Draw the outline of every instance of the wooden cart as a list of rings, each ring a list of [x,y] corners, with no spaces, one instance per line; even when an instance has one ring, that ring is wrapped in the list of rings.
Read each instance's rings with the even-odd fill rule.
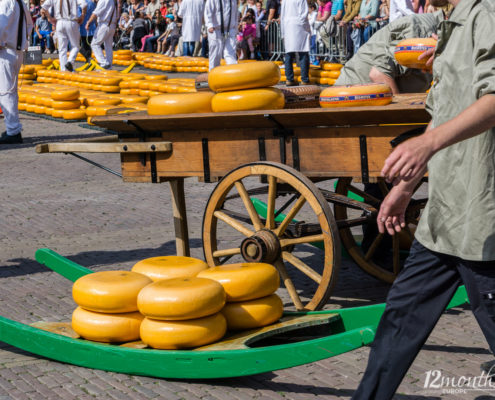
[[[380,170],[393,145],[422,130],[430,119],[424,107],[425,95],[399,95],[389,106],[327,109],[308,109],[158,116],[149,116],[144,113],[106,116],[93,119],[95,124],[119,133],[114,136],[97,141],[52,143],[38,146],[37,152],[116,152],[121,154],[122,178],[128,182],[169,182],[171,187],[178,254],[189,255],[187,222],[184,194],[184,178],[196,177],[206,182],[219,181],[205,206],[202,233],[205,259],[210,266],[240,260],[271,263],[276,266],[296,309],[317,310],[326,303],[337,278],[341,255],[341,240],[347,252],[363,270],[380,279],[391,283],[400,270],[404,254],[411,242],[413,231],[426,198],[414,199],[406,212],[407,228],[404,234],[394,236],[390,243],[375,230],[375,219],[380,203],[389,188],[380,178]],[[338,179],[335,187],[325,187],[331,179]],[[388,255],[379,250],[385,244],[391,250]],[[371,190],[362,186],[369,183],[376,183]],[[365,235],[367,244],[361,243]]]

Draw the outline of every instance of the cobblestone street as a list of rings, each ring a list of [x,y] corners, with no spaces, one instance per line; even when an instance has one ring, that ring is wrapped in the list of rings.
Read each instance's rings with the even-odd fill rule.
[[[92,270],[129,269],[139,260],[154,256],[176,254],[172,213],[168,184],[147,184],[125,183],[119,178],[68,155],[60,154],[35,154],[35,145],[44,142],[100,136],[101,132],[80,127],[77,123],[56,122],[22,114],[21,118],[24,125],[24,145],[0,146],[0,191],[1,195],[0,224],[0,308],[2,316],[25,323],[40,321],[69,321],[75,306],[71,296],[71,282],[34,261],[34,253],[38,248],[47,247]],[[224,400],[271,399],[276,400],[349,399],[359,382],[366,365],[369,348],[365,347],[328,359],[294,368],[246,377],[215,380],[169,380],[120,374],[82,368],[37,357],[0,342],[0,399],[109,399]],[[495,390],[474,390],[456,394],[444,393],[439,389],[428,391],[424,388],[427,370],[439,370],[444,377],[455,378],[480,376],[479,363],[493,359],[483,336],[468,306],[461,306],[445,313],[408,373],[395,398],[399,400],[440,399],[479,400],[495,398]],[[350,260],[344,258],[337,286],[325,309],[360,306],[384,301],[389,286],[365,274]],[[187,179],[185,187],[192,257],[202,258],[201,227],[205,205],[214,185]],[[120,172],[119,155],[100,154],[87,156]],[[283,288],[278,292],[285,301],[289,297]]]

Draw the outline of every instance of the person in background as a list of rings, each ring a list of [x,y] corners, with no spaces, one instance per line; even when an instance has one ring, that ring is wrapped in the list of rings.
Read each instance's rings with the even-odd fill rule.
[[[317,11],[317,7],[315,3],[311,2],[309,5],[309,10],[308,19],[311,31],[310,42],[310,64],[317,66],[319,65],[319,61],[317,59],[315,55],[317,52],[317,46],[316,41],[317,39],[316,20],[318,12]]]
[[[42,11],[51,23],[56,25],[56,34],[58,46],[60,70],[73,72],[73,68],[80,46],[80,24],[84,21],[87,7],[85,0],[46,0],[43,4]],[[69,58],[67,55],[69,42],[71,47]],[[49,14],[49,10],[53,10],[54,14],[54,18]],[[78,13],[78,6],[80,7],[82,13]]]
[[[153,31],[153,35],[145,40],[144,47],[144,52],[153,52],[155,48],[158,39],[166,30],[167,25],[165,20],[162,16],[160,10],[156,10],[156,14],[154,20]]]
[[[203,20],[204,8],[204,0],[182,0],[177,15],[182,18],[182,29],[183,51],[183,56],[193,56],[195,45],[195,43],[200,41],[201,37],[201,28]]]
[[[207,28],[205,24],[203,24],[201,30],[201,34],[202,38],[201,43],[201,57],[206,58],[208,58],[208,33]]]
[[[165,19],[167,14],[168,14],[168,9],[166,0],[160,0],[160,12],[163,18]]]
[[[257,37],[260,38],[261,36],[261,30],[264,30],[266,25],[266,21],[267,17],[266,12],[263,6],[262,2],[258,1],[257,3],[256,1],[256,18],[255,22],[257,27]]]
[[[161,5],[160,4],[158,0],[150,0],[146,7],[145,14],[145,18],[152,20],[155,15],[156,10],[160,10]]]
[[[338,25],[342,28],[345,28],[346,42],[347,46],[346,50],[349,59],[354,53],[354,48],[352,38],[352,22],[359,12],[361,6],[362,0],[344,0],[345,12],[344,16]]]
[[[381,3],[379,9],[379,16],[376,20],[380,28],[388,24],[389,20],[389,0],[381,0]]]
[[[46,53],[50,54],[54,50],[54,46],[51,34],[52,32],[52,27],[46,16],[47,15],[42,15],[38,17],[34,25],[34,35],[33,45],[36,46],[40,45],[42,50]]]
[[[306,0],[283,0],[280,11],[281,29],[281,34],[284,42],[285,50],[285,71],[287,79],[286,86],[294,86],[298,84],[294,77],[293,68],[293,63],[295,59],[295,54],[298,52],[301,72],[301,82],[304,86],[309,84],[309,56],[311,31],[308,19],[309,8]]]
[[[256,28],[251,15],[246,15],[241,22],[240,31],[237,37],[237,48],[239,51],[239,59],[246,59],[248,50],[249,50],[250,54],[250,59],[255,59],[254,48],[254,41],[256,38]]]
[[[148,26],[144,18],[142,13],[138,11],[135,12],[135,17],[132,23],[132,31],[131,40],[132,50],[137,52],[140,47],[141,40],[148,32]]]
[[[415,13],[414,9],[413,0],[390,0],[389,21],[392,22],[397,19],[404,16],[410,15]]]
[[[178,24],[174,20],[174,15],[170,14],[166,16],[167,28],[165,32],[158,40],[158,45],[157,52],[165,54],[174,57],[175,53],[175,49],[178,43],[180,35],[180,30]]]
[[[209,70],[220,65],[222,54],[227,64],[237,64],[236,53],[236,37],[239,17],[239,13],[236,0],[206,0],[204,12],[204,20],[208,30],[209,60]]]
[[[117,0],[98,0],[97,5],[86,24],[86,30],[89,30],[92,22],[97,21],[97,27],[91,45],[92,50],[98,64],[105,69],[110,69],[113,62],[113,39],[119,18],[119,13]],[[103,54],[102,45],[104,46],[105,51],[105,55]]]
[[[359,15],[354,18],[354,31],[352,34],[352,38],[354,45],[354,54],[357,52],[360,46],[367,42],[377,27],[376,19],[379,14],[379,0],[363,0],[361,4]]]
[[[28,8],[24,2],[13,0],[2,0],[0,3],[0,36],[0,106],[3,111],[6,129],[0,136],[0,145],[19,144],[23,142],[22,133],[22,124],[20,123],[18,109],[18,76],[23,60],[23,51],[28,48],[33,26],[32,20]]]
[[[266,4],[266,8],[268,15],[267,14],[267,19],[265,27],[265,31],[269,29],[271,23],[279,20],[280,14],[281,3],[280,0],[267,0]]]
[[[86,29],[86,25],[93,12],[96,7],[95,1],[91,0],[86,0],[87,9],[85,17],[83,22],[80,27],[81,43],[80,53],[82,54],[86,61],[86,63],[90,63],[92,51],[91,48],[91,44],[96,28],[95,21],[89,25],[89,29]],[[83,12],[79,7],[79,13]]]

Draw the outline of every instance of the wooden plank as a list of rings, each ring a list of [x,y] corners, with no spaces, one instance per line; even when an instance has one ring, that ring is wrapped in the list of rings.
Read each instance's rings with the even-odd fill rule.
[[[176,252],[178,256],[190,256],[190,252],[187,219],[185,199],[184,188],[184,179],[175,179],[170,181],[170,187],[173,210],[174,225],[176,241]]]
[[[161,141],[159,142],[115,142],[110,143],[102,142],[59,142],[37,145],[36,150],[37,153],[66,153],[70,152],[79,153],[169,153],[172,149],[172,143],[167,141]]]
[[[425,109],[424,102],[425,94],[395,95],[393,103],[386,106],[380,106],[329,108],[287,109],[279,110],[263,110],[221,113],[205,113],[156,116],[149,116],[144,114],[116,115],[92,118],[92,122],[99,126],[123,133],[133,133],[136,129],[125,121],[132,121],[146,131],[162,132],[180,130],[188,130],[209,129],[213,130],[230,129],[263,129],[275,128],[276,124],[264,116],[269,114],[282,125],[288,128],[324,126],[350,126],[407,123],[429,123],[430,117]]]

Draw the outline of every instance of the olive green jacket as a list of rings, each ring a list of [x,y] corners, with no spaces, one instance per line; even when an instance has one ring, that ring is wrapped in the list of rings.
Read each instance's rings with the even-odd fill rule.
[[[345,8],[345,14],[343,18],[342,17],[342,21],[347,23],[348,22],[352,21],[359,13],[362,1],[363,0],[348,0],[347,5]]]

